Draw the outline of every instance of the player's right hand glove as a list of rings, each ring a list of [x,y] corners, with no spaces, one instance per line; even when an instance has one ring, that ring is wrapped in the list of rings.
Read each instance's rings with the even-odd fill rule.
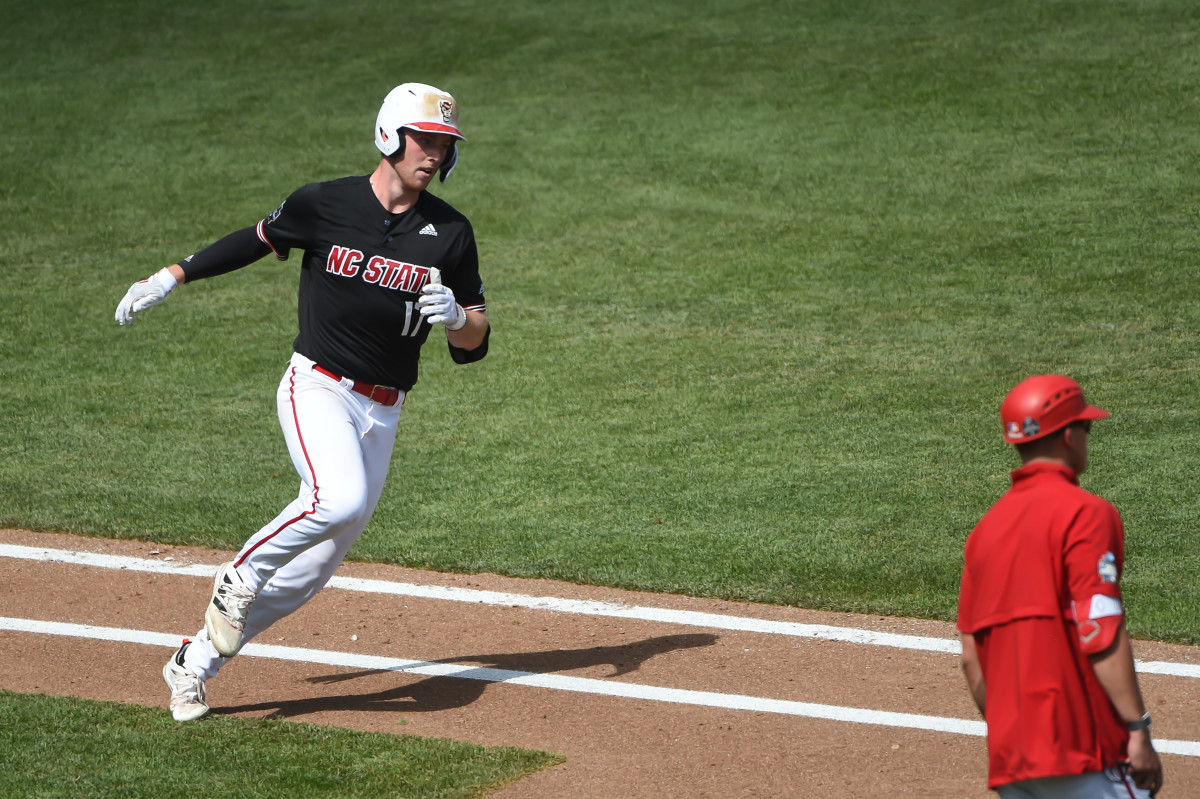
[[[134,325],[134,315],[162,301],[178,284],[168,268],[164,268],[146,279],[133,284],[118,305],[115,316],[117,322],[121,325]]]

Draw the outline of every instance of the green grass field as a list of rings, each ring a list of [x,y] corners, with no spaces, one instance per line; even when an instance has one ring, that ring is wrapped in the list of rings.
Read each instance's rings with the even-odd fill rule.
[[[180,795],[184,785],[188,795],[269,799],[314,796],[342,799],[464,799],[481,796],[563,759],[546,753],[378,733],[361,733],[300,723],[215,717],[200,724],[177,725],[168,714],[150,708],[0,691],[0,795],[7,797],[120,797],[124,799],[154,799]]]
[[[1197,132],[1186,101],[1200,74],[1191,31],[1200,14],[1190,3],[926,2],[601,5],[449,2],[437,16],[381,26],[376,3],[176,6],[146,2],[117,3],[105,17],[61,13],[53,1],[24,9],[3,34],[3,282],[0,523],[233,548],[294,495],[294,479],[274,417],[272,393],[294,337],[295,264],[268,262],[183,289],[131,331],[111,321],[127,284],[262,216],[302,182],[370,171],[377,159],[369,132],[381,96],[397,81],[422,78],[457,92],[468,137],[459,171],[439,191],[476,222],[495,335],[492,355],[477,367],[453,367],[440,345],[427,348],[422,381],[408,404],[388,493],[354,556],[455,572],[476,570],[817,607],[949,618],[953,613],[962,539],[1003,487],[1014,459],[999,440],[996,407],[1008,387],[1031,372],[1066,371],[1114,414],[1094,438],[1094,467],[1084,484],[1116,501],[1128,523],[1130,617],[1138,635],[1198,641],[1196,446],[1197,289],[1194,284]]]
[[[1195,479],[1200,312],[1196,237],[1200,7],[1181,0],[1017,0],[1005,3],[934,0],[606,3],[452,0],[426,10],[364,0],[177,3],[119,0],[92,14],[58,0],[11,8],[0,34],[0,211],[5,219],[0,267],[0,525],[233,548],[293,497],[296,483],[274,417],[273,393],[295,337],[296,262],[266,262],[182,289],[128,330],[112,314],[128,284],[267,214],[298,185],[373,169],[372,123],[383,94],[403,80],[431,82],[457,95],[467,137],[458,171],[434,191],[470,216],[476,228],[494,333],[490,357],[471,367],[454,366],[438,343],[426,348],[421,382],[407,403],[388,491],[353,557],[448,571],[476,571],[851,611],[952,619],[965,534],[1005,486],[1015,459],[999,439],[998,401],[1023,376],[1052,370],[1073,375],[1113,418],[1097,427],[1086,486],[1118,504],[1127,528],[1126,600],[1135,637],[1200,643],[1200,506]]]

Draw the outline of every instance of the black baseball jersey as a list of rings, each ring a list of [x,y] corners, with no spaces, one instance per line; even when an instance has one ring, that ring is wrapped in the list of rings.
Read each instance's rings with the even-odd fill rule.
[[[429,267],[436,267],[464,309],[485,310],[476,243],[469,221],[447,203],[424,190],[413,207],[399,214],[389,213],[379,202],[366,176],[309,184],[297,190],[257,226],[257,236],[284,261],[292,248],[304,249],[299,288],[298,333],[294,346],[296,351],[330,370],[361,381],[409,390],[417,380],[419,352],[431,328],[415,308],[420,290],[428,281]]]

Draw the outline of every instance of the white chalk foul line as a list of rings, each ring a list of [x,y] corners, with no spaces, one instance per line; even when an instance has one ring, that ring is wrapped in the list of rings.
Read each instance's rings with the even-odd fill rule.
[[[543,597],[433,585],[424,585],[334,576],[328,584],[330,588],[467,603],[514,607],[726,630],[788,636],[959,655],[962,649],[959,640],[881,632],[852,628],[776,621],[746,617],[550,597]],[[158,560],[12,545],[0,545],[0,557],[162,574],[212,578],[217,567],[203,564],[182,565]],[[1137,670],[1142,673],[1200,679],[1200,665],[1162,661],[1136,661]]]
[[[979,736],[986,733],[984,722],[977,721],[881,711],[739,695],[680,689],[552,674],[541,674],[466,665],[427,662],[341,652],[249,643],[238,655],[368,670],[385,670],[432,676],[458,678],[620,698],[807,717],[827,720]],[[179,636],[157,632],[0,617],[0,630],[159,646],[172,649],[178,646]]]
[[[894,728],[922,730],[979,737],[986,735],[986,726],[983,721],[883,711],[723,693],[699,691],[549,674],[541,674],[475,666],[400,659],[351,653],[250,643],[239,653],[239,657],[253,657],[367,670],[383,670],[524,686],[544,689],[664,703],[786,715]],[[157,646],[172,649],[178,646],[179,635],[87,625],[0,617],[0,630]],[[1200,741],[1156,739],[1155,746],[1160,753],[1200,757]]]

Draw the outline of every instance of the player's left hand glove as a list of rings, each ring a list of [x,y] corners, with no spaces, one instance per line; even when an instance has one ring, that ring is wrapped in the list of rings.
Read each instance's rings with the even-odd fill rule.
[[[457,303],[452,289],[440,283],[440,272],[431,268],[429,281],[422,289],[417,304],[418,310],[430,324],[444,324],[447,330],[454,331],[461,329],[466,323],[466,311]]]
[[[115,316],[117,322],[122,325],[134,325],[134,315],[162,301],[179,284],[167,268],[163,269],[146,279],[132,285],[118,305]]]

